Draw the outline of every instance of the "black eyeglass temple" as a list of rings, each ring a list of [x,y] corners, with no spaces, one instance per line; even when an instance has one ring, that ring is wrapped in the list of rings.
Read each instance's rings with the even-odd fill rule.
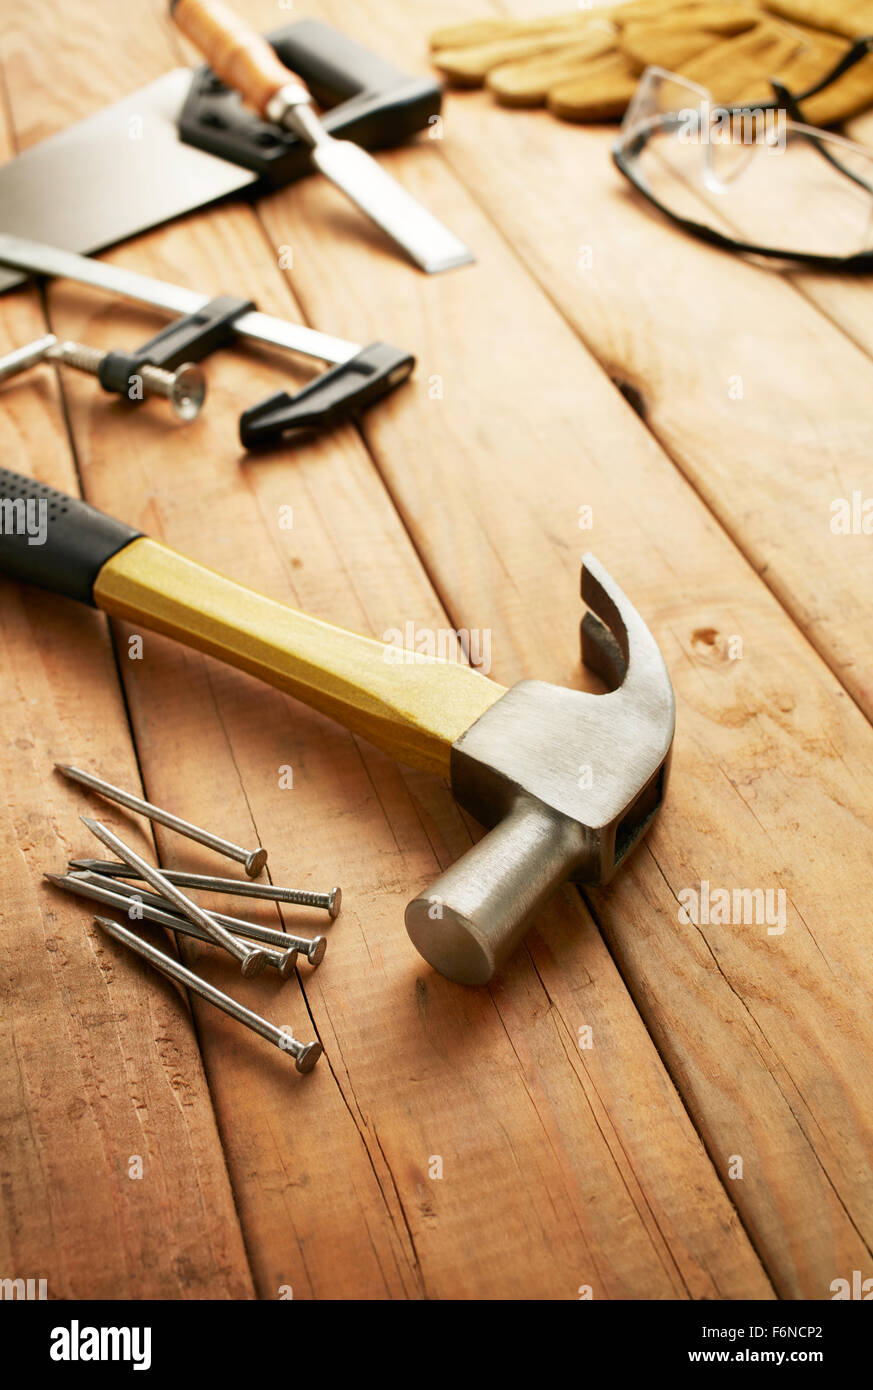
[[[830,72],[816,84],[801,94],[795,94],[795,101],[802,102],[820,93],[865,57],[868,53],[873,52],[873,34],[858,39]]]

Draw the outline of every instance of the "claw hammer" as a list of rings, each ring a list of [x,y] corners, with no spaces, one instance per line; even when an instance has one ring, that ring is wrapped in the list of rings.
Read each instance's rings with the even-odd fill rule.
[[[530,916],[564,880],[605,884],[651,826],[665,795],[675,718],[673,690],[663,659],[647,626],[609,575],[591,554],[583,559],[582,596],[591,611],[582,619],[582,659],[613,688],[599,696],[529,679],[507,689],[467,666],[425,655],[406,654],[402,664],[389,659],[397,649],[300,613],[200,565],[79,500],[0,468],[0,572],[99,608],[111,616],[136,622],[241,668],[327,714],[407,764],[449,775],[455,797],[489,832],[406,908],[409,937],[422,956],[446,978],[472,986],[487,983],[519,944]]]

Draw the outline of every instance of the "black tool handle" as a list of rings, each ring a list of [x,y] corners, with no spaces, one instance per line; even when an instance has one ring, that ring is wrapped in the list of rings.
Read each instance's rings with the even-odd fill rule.
[[[284,63],[303,78],[323,110],[323,125],[336,138],[351,139],[368,150],[396,146],[425,128],[441,110],[442,88],[432,75],[411,77],[331,27],[314,20],[302,20],[266,35]],[[206,67],[195,70],[190,92],[179,118],[181,141],[252,170],[259,180],[250,193],[281,187],[313,170],[308,149],[297,136],[259,118]]]
[[[277,446],[295,433],[327,428],[354,416],[409,377],[415,365],[415,359],[411,354],[383,343],[372,343],[348,361],[333,367],[311,381],[293,396],[280,390],[242,413],[240,420],[240,438],[244,448],[253,449]]]
[[[103,564],[142,533],[55,489],[6,469],[0,468],[0,572],[93,606],[93,587]]]

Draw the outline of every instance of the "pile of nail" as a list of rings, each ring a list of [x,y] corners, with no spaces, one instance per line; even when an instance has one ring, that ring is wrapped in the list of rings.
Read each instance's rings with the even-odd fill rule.
[[[44,874],[53,885],[75,894],[122,910],[132,920],[151,922],[220,947],[236,959],[245,978],[259,974],[268,965],[284,980],[294,973],[301,954],[314,968],[323,960],[328,942],[321,936],[305,938],[200,907],[183,889],[201,890],[322,909],[333,919],[339,914],[342,896],[339,887],[323,894],[251,882],[263,872],[267,858],[266,849],[246,850],[77,767],[55,764],[61,775],[244,866],[246,880],[159,869],[153,866],[101,822],[82,816],[82,821],[99,841],[117,855],[117,860],[71,859],[66,875]],[[311,1072],[322,1052],[321,1042],[303,1043],[216,988],[180,962],[113,919],[97,915],[94,921],[101,929],[137,953],[163,973],[204,998],[293,1057],[299,1072]],[[152,893],[137,887],[136,882],[147,884]]]

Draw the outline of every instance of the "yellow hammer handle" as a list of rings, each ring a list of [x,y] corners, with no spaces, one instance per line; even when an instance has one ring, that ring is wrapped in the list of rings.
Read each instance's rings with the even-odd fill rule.
[[[325,713],[405,763],[447,775],[451,746],[470,725],[506,692],[504,688],[468,666],[430,656],[420,656],[317,620],[235,583],[148,538],[138,538],[103,564],[93,589],[94,602],[106,613],[153,629],[248,672]]]
[[[170,7],[171,16],[180,29],[198,48],[218,77],[228,86],[236,90],[261,115],[265,114],[267,105],[278,90],[291,82],[305,88],[305,84],[283,64],[269,43],[251,29],[219,0],[174,0]]]

